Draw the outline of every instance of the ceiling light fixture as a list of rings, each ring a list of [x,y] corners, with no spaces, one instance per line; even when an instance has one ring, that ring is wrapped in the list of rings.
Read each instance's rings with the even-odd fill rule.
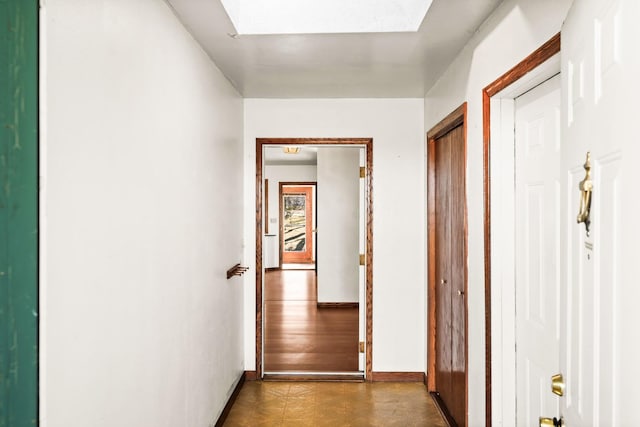
[[[283,152],[287,154],[297,154],[300,150],[300,148],[298,147],[285,146],[284,148],[283,146]]]
[[[324,34],[390,32],[417,32],[433,0],[260,0],[220,0],[238,35],[289,34]]]

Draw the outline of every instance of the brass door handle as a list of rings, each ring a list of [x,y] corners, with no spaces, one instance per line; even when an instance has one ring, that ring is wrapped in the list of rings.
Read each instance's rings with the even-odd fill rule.
[[[447,280],[445,279],[441,279],[440,283],[444,285],[447,284]]]
[[[577,217],[577,223],[584,223],[588,236],[590,223],[590,212],[591,198],[593,187],[593,183],[591,177],[591,157],[590,152],[587,152],[584,166],[585,172],[585,177],[579,184],[580,196],[580,202],[579,211]]]
[[[464,291],[458,290],[457,293],[459,296],[464,296]]]
[[[552,418],[540,417],[539,420],[539,426],[542,427],[561,427],[563,426],[563,422],[562,418],[558,419],[559,418]]]

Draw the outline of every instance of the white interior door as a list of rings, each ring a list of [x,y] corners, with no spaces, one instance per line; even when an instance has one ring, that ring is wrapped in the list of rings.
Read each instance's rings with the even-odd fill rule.
[[[517,424],[524,426],[535,425],[540,415],[545,413],[558,414],[558,401],[549,391],[549,378],[559,370],[560,246],[559,224],[560,220],[560,75],[550,79],[515,99],[515,255],[516,309],[516,388]]]
[[[562,167],[565,174],[562,197],[563,203],[561,231],[563,262],[562,278],[565,283],[561,336],[561,369],[566,378],[566,394],[560,400],[560,410],[566,426],[640,426],[640,412],[637,407],[636,382],[640,376],[638,365],[640,346],[638,342],[640,265],[637,255],[640,235],[636,217],[639,208],[636,173],[639,150],[637,101],[640,94],[640,58],[639,39],[640,3],[636,0],[595,0],[587,2],[574,2],[562,31],[563,117]],[[577,187],[586,175],[583,165],[587,151],[591,153],[591,170],[593,185],[589,233],[582,224],[576,224],[580,194]]]

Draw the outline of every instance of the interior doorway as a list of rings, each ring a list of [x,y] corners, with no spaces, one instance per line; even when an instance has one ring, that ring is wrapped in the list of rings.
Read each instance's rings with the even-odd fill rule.
[[[317,248],[315,235],[317,218],[317,204],[316,200],[317,188],[317,182],[280,182],[279,187],[279,256],[281,269],[315,269]]]
[[[265,273],[263,262],[263,244],[267,236],[262,236],[266,221],[273,225],[274,220],[263,212],[264,201],[265,155],[266,149],[277,147],[283,151],[295,151],[296,147],[357,148],[362,154],[362,167],[356,167],[356,188],[364,187],[362,221],[361,246],[356,242],[355,263],[356,273],[361,279],[361,291],[356,290],[355,302],[343,304],[338,297],[337,303],[330,303],[324,307],[334,310],[357,307],[359,323],[357,345],[355,349],[356,358],[361,359],[355,374],[361,378],[371,379],[372,334],[371,330],[372,308],[372,288],[373,272],[371,262],[373,254],[372,205],[372,138],[319,139],[309,138],[302,139],[278,138],[273,139],[257,138],[256,144],[256,292],[256,378],[263,378],[267,372],[265,368],[265,343],[266,337],[265,312],[266,308],[264,287],[267,277],[272,271]],[[290,373],[292,378],[311,377],[315,379],[326,377],[333,379],[353,379],[353,375],[345,375],[341,372],[318,372],[310,370]],[[333,198],[333,193],[322,189],[324,197]],[[354,202],[357,208],[361,202],[356,194]],[[318,295],[318,308],[321,300],[321,291],[317,291]],[[329,230],[336,227],[324,227],[326,236]],[[344,203],[335,203],[340,209]],[[357,251],[360,246],[362,250],[359,256]],[[318,252],[323,253],[322,249],[318,247]],[[325,187],[319,184],[318,189]],[[330,242],[330,237],[324,240]],[[324,253],[331,254],[330,250]],[[321,204],[319,199],[317,206]]]
[[[556,298],[548,298],[540,306],[540,292],[550,292],[536,284],[534,289],[526,281],[532,279],[525,276],[546,271],[553,276],[554,266],[549,263],[542,269],[535,265],[537,256],[549,257],[555,249],[542,241],[545,237],[527,227],[536,226],[548,228],[544,221],[556,212],[551,204],[543,209],[529,209],[542,202],[544,197],[555,198],[556,184],[547,185],[546,180],[555,176],[542,168],[552,166],[554,154],[549,159],[532,161],[531,172],[525,172],[526,157],[544,149],[554,151],[559,145],[557,129],[545,129],[545,114],[559,120],[560,107],[551,105],[548,113],[532,112],[530,119],[523,115],[524,129],[516,130],[516,99],[547,81],[560,71],[560,34],[556,34],[549,41],[484,89],[483,96],[484,131],[485,237],[486,382],[486,425],[508,420],[530,423],[532,418],[525,414],[525,409],[540,416],[540,409],[535,405],[545,407],[550,403],[534,402],[546,398],[548,387],[547,378],[544,382],[544,394],[526,386],[526,382],[536,382],[532,376],[537,369],[524,351],[528,347],[535,347],[533,333],[526,333],[527,317],[536,316]],[[549,140],[528,144],[526,138],[537,138],[546,134]],[[525,253],[527,242],[532,243],[534,252]],[[547,313],[544,322],[533,321],[538,327],[552,318]],[[556,283],[554,279],[544,282],[550,286]],[[551,230],[550,235],[560,236],[556,230]],[[537,167],[543,175],[535,177]],[[516,163],[517,158],[521,158],[518,170]],[[522,246],[518,255],[517,241]],[[530,418],[527,422],[522,421],[521,417]],[[523,181],[530,178],[530,186]],[[530,295],[521,295],[531,289]],[[537,241],[530,240],[525,232]],[[556,104],[560,95],[556,92]]]

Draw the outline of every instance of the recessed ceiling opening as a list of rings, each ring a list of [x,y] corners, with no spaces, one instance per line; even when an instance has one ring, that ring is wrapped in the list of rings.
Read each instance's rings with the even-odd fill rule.
[[[418,30],[433,0],[258,0],[221,0],[238,34],[243,35],[292,34],[364,33],[389,32],[414,32]]]

